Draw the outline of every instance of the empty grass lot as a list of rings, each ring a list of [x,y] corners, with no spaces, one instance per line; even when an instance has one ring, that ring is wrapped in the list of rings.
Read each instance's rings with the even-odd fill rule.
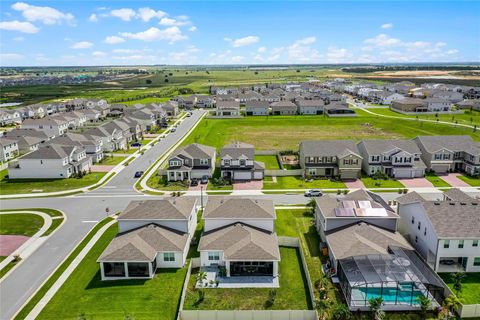
[[[413,138],[419,135],[470,135],[475,141],[480,141],[480,130],[473,133],[472,129],[434,123],[419,123],[410,120],[392,119],[368,114],[361,110],[357,110],[358,117],[352,118],[331,118],[320,116],[254,116],[237,119],[203,119],[182,144],[184,145],[195,142],[220,148],[227,144],[237,140],[252,144],[258,149],[269,150],[298,150],[299,142],[303,140],[328,139],[353,139],[357,141],[370,138],[384,139],[399,138]]]
[[[434,187],[451,187],[451,185],[449,184],[434,173],[425,173],[425,178],[432,183]]]
[[[224,289],[218,288],[202,289],[205,294],[205,298],[203,302],[197,305],[198,294],[195,288],[195,275],[199,269],[195,269],[190,278],[184,306],[184,310],[262,310],[266,309],[265,303],[267,300],[270,289],[266,288],[246,288]],[[279,270],[280,288],[277,289],[277,295],[274,304],[268,309],[275,310],[298,310],[311,309],[305,275],[301,265],[300,254],[296,248],[280,247],[281,260],[279,264]]]
[[[480,304],[480,273],[466,273],[466,277],[462,283],[462,291],[459,295],[464,304]],[[440,275],[445,282],[449,287],[449,288],[453,290],[451,276],[449,273],[440,273]]]
[[[0,214],[0,235],[21,235],[31,237],[40,230],[44,223],[44,219],[40,216],[35,214],[20,213],[18,214]]]
[[[277,182],[273,182],[269,181],[265,182],[264,181],[263,190],[270,190],[293,189],[313,189],[317,188],[324,189],[339,189],[346,188],[345,184],[340,181],[333,181],[325,179],[317,179],[310,181],[305,181],[299,176],[286,176],[284,177],[276,177]]]
[[[255,158],[256,161],[263,162],[265,165],[265,169],[270,170],[278,170],[281,168],[280,167],[277,156],[273,155],[256,155]]]
[[[87,174],[81,178],[55,179],[21,179],[9,180],[4,177],[9,174],[6,169],[0,172],[0,194],[5,195],[31,193],[35,190],[41,190],[41,192],[50,192],[65,191],[85,187],[96,183],[106,174],[101,172]]]
[[[123,319],[127,317],[135,319],[175,319],[183,282],[186,274],[186,268],[180,269],[161,269],[152,280],[100,281],[100,275],[99,266],[96,260],[117,232],[117,225],[113,224],[104,234],[90,251],[85,258],[40,314],[38,319],[77,319],[81,317],[88,319]]]
[[[480,178],[478,177],[474,177],[463,175],[461,175],[457,177],[462,180],[471,186],[476,187],[480,187]]]

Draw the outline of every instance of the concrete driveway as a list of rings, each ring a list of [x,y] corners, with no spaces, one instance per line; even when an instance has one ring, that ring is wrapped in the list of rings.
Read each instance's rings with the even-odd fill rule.
[[[206,184],[202,184],[199,182],[197,186],[189,186],[188,191],[201,191],[201,190],[203,186],[203,190],[206,190],[208,185],[208,183]]]
[[[26,236],[20,235],[0,235],[0,256],[8,256],[14,252],[21,246],[30,238]]]
[[[262,190],[263,186],[263,180],[251,180],[253,181],[238,182],[234,182],[233,185],[233,190]]]
[[[459,173],[449,173],[449,174],[445,176],[441,176],[442,179],[448,183],[453,187],[469,187],[471,186],[457,177],[462,175]]]
[[[407,188],[432,188],[434,187],[432,183],[425,178],[413,178],[409,179],[399,179],[400,182]]]

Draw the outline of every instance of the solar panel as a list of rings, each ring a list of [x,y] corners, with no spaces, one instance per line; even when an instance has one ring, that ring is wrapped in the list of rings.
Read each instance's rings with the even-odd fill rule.
[[[372,208],[371,202],[369,201],[358,201],[358,207],[361,208]]]
[[[336,217],[353,217],[355,216],[355,212],[353,208],[336,208],[334,209]]]
[[[346,201],[342,201],[342,204],[344,208],[356,208],[356,206],[355,201],[351,201],[350,200]]]
[[[356,208],[355,211],[356,216],[367,216],[367,209],[363,208]]]

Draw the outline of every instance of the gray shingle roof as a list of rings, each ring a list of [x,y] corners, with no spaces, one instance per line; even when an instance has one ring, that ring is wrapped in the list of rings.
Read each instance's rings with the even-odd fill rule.
[[[118,217],[119,220],[125,219],[152,220],[188,220],[193,209],[196,203],[196,198],[192,197],[180,197],[178,198],[167,198],[159,200],[141,200],[131,201],[125,210]]]
[[[235,142],[235,143],[227,145],[222,148],[220,152],[220,158],[224,158],[228,156],[234,159],[237,159],[242,156],[246,156],[249,160],[254,158],[254,149],[253,145],[248,144],[240,142]]]
[[[360,157],[361,157],[358,149],[356,143],[352,140],[316,140],[314,141],[302,141],[300,144],[300,150],[303,150],[303,155],[307,157],[330,156],[337,156],[345,154],[345,152],[353,153]]]
[[[169,159],[170,159],[179,155],[184,155],[190,158],[195,159],[202,159],[213,158],[215,154],[216,150],[214,147],[212,147],[196,143],[194,143],[180,148],[175,151]]]
[[[273,233],[246,225],[240,223],[236,223],[231,225],[216,229],[203,234],[200,240],[199,247],[199,251],[208,250],[215,250],[224,251],[224,260],[255,261],[280,261],[280,256],[277,235]]]
[[[251,199],[235,197],[213,197],[215,198],[210,198],[206,205],[203,215],[203,219],[215,218],[238,219],[275,219],[276,217],[273,201],[264,199]]]
[[[480,148],[477,143],[475,143],[471,137],[466,135],[452,135],[450,136],[418,136],[415,140],[419,142],[424,146],[425,150],[431,153],[434,153],[444,148],[454,152],[457,151],[468,151],[474,154],[480,154]]]
[[[71,153],[73,151],[74,147],[63,146],[54,144],[42,147],[37,150],[27,154],[20,158],[23,159],[62,159],[68,157]]]
[[[480,239],[480,201],[475,200],[465,203],[448,201],[440,202],[429,201],[421,203],[427,214],[435,229],[436,233],[439,238],[469,238]]]
[[[419,148],[415,142],[411,140],[390,140],[372,139],[367,140],[362,140],[359,144],[363,145],[367,151],[369,155],[379,155],[385,152],[388,152],[394,149],[398,148],[407,152],[411,154],[420,154],[421,152]]]
[[[324,101],[319,99],[314,99],[316,100],[300,100],[296,101],[296,103],[299,107],[308,108],[313,108],[322,107],[325,105]]]
[[[474,198],[457,188],[453,188],[444,192],[444,196],[449,200],[459,202],[470,202],[476,199],[474,199]]]
[[[150,224],[143,227],[136,229],[117,235],[110,243],[98,259],[99,262],[120,262],[125,261],[148,262],[152,261],[156,256],[157,252],[183,252],[188,241],[188,234],[154,224]]]
[[[238,101],[227,101],[219,100],[221,101],[217,101],[216,105],[217,109],[227,110],[228,109],[233,109],[238,110],[240,109],[240,105]]]

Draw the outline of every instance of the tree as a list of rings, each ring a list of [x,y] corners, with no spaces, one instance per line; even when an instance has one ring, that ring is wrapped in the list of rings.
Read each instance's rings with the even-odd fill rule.
[[[463,288],[462,283],[465,278],[466,278],[466,274],[463,272],[457,272],[455,273],[451,273],[450,276],[452,282],[452,286],[455,291],[456,295],[460,295],[462,291]]]
[[[451,314],[454,314],[455,310],[461,307],[462,304],[459,298],[458,298],[454,295],[448,295],[450,296],[446,297],[443,303],[443,307]]]
[[[432,304],[431,300],[427,297],[423,295],[422,295],[418,297],[417,298],[417,299],[421,312],[422,319],[426,319],[426,316],[429,309],[431,309]]]
[[[151,79],[147,79],[146,82],[146,84],[152,84],[152,80]]]
[[[338,304],[333,308],[332,313],[332,318],[335,320],[347,320],[351,318],[352,314],[347,305],[343,304]]]
[[[331,304],[331,301],[327,299],[316,299],[315,303],[315,307],[319,314],[320,318],[321,319],[325,319],[327,312]]]
[[[372,315],[374,320],[381,320],[384,318],[385,314],[385,313],[382,309],[383,302],[383,298],[381,297],[375,297],[377,298],[372,298],[368,300],[369,306],[369,308],[372,313]]]
[[[207,273],[202,271],[196,274],[196,282],[202,284],[203,284],[203,283],[207,278]]]

